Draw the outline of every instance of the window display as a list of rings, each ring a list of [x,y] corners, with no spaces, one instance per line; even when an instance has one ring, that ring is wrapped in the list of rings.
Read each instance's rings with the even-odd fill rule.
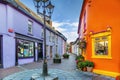
[[[21,57],[33,57],[34,55],[34,42],[27,41],[23,40],[17,39],[17,51],[19,59]]]
[[[96,55],[108,55],[108,41],[107,36],[105,36],[103,37],[95,38],[95,51]]]

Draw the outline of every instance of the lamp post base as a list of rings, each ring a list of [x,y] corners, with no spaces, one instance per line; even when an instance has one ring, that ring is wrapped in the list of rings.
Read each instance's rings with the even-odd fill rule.
[[[58,76],[55,74],[49,74],[46,76],[43,75],[39,73],[36,73],[32,75],[31,80],[58,80]]]

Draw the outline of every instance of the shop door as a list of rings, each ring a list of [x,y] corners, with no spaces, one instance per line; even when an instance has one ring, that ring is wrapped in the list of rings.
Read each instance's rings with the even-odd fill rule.
[[[50,46],[50,58],[52,58],[52,46]]]
[[[2,58],[1,47],[1,40],[2,42],[1,38],[2,39],[0,35],[0,67],[2,67]]]
[[[42,43],[38,43],[38,60],[44,59],[43,58],[43,47]]]

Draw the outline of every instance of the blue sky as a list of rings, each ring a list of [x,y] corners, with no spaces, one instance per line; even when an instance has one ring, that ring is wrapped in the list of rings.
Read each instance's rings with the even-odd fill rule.
[[[53,5],[55,5],[54,11],[52,15],[53,26],[64,35],[66,36],[68,40],[67,40],[68,42],[75,41],[78,36],[77,33],[79,18],[82,5],[83,0],[51,0]],[[22,2],[28,7],[35,12],[36,12],[36,10],[33,3],[33,0],[19,0]]]

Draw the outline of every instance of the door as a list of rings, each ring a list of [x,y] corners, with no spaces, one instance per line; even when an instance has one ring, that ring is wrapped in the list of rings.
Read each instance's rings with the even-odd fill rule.
[[[43,44],[42,43],[38,43],[38,60],[44,59],[43,58]]]
[[[2,36],[0,34],[0,67],[2,67],[2,46],[1,48],[2,44]]]
[[[52,58],[52,46],[50,46],[50,58]]]

